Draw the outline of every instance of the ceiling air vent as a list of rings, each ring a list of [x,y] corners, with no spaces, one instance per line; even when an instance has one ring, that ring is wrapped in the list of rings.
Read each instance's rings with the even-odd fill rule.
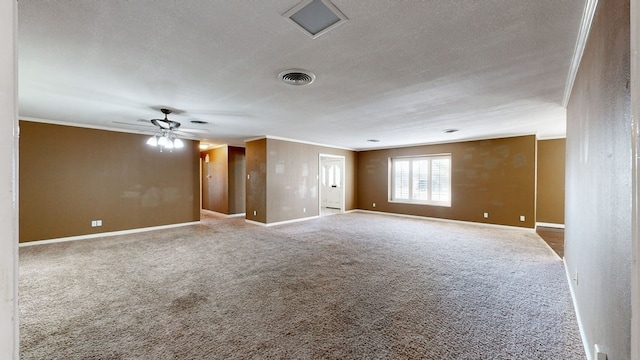
[[[280,73],[278,77],[284,82],[291,85],[299,86],[311,84],[315,79],[315,75],[311,72],[304,70],[295,69],[291,70],[287,70]]]

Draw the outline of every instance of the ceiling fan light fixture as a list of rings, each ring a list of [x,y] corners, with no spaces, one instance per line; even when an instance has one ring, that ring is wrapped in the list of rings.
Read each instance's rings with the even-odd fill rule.
[[[157,142],[157,145],[165,147],[170,143],[167,137],[163,135],[163,136],[160,137]]]
[[[147,144],[154,147],[160,147],[160,151],[166,149],[171,150],[175,148],[184,148],[184,142],[176,136],[174,131],[179,128],[181,124],[179,122],[168,119],[168,115],[172,112],[170,109],[160,109],[165,115],[164,119],[152,119],[151,123],[158,127],[158,131],[152,137],[147,140]]]

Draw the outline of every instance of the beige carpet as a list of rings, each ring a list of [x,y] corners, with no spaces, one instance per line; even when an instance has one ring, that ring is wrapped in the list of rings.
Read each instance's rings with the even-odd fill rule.
[[[585,359],[561,261],[534,232],[360,213],[351,213],[270,228],[246,224],[243,219],[221,219],[205,214],[201,225],[122,236],[20,248],[20,330],[22,359],[245,359],[285,358],[307,359]]]

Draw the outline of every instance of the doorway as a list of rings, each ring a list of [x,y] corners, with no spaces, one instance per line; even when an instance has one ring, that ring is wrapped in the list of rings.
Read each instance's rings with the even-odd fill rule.
[[[330,215],[343,213],[345,209],[345,193],[344,189],[345,177],[345,157],[336,155],[320,154],[319,157],[318,187],[319,191],[319,212],[320,216]]]

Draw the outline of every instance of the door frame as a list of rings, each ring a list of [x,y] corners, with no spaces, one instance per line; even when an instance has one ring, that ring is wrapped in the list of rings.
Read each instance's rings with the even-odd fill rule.
[[[631,143],[632,165],[632,236],[631,243],[632,247],[631,290],[631,311],[632,315],[631,324],[631,350],[630,359],[635,360],[640,360],[640,218],[640,103],[639,99],[640,93],[640,27],[638,23],[640,19],[640,0],[630,0],[630,65],[631,69],[630,80],[631,106]]]
[[[341,198],[340,200],[341,204],[340,209],[340,213],[345,213],[345,203],[346,199],[345,195],[346,191],[345,190],[346,178],[345,167],[346,157],[341,155],[336,155],[319,153],[318,164],[318,171],[317,175],[318,185],[318,216],[322,216],[322,179],[320,178],[321,174],[322,164],[323,159],[329,158],[333,159],[337,159],[341,160],[340,163],[341,177],[342,175]]]

